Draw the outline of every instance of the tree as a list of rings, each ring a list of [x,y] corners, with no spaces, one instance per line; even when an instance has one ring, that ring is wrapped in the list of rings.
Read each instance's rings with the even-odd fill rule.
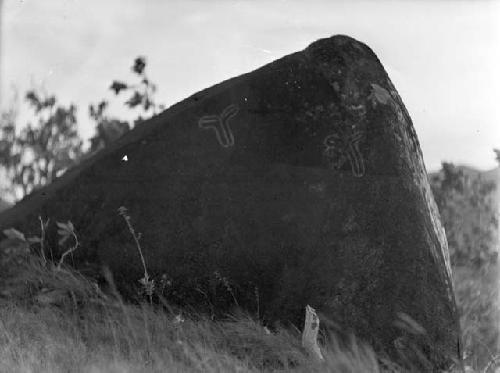
[[[108,103],[103,100],[97,104],[89,106],[89,115],[96,123],[96,133],[90,140],[91,144],[88,152],[92,153],[101,149],[107,146],[126,132],[130,130],[129,122],[121,121],[115,118],[110,118],[105,114]]]
[[[0,179],[2,182],[0,188],[3,198],[7,198],[7,196],[14,197],[10,183],[7,182],[10,177],[9,170],[14,167],[15,159],[11,155],[13,152],[13,148],[15,144],[17,112],[15,103],[0,114],[0,167]]]
[[[131,84],[116,80],[112,82],[110,88],[117,96],[122,92],[128,92],[131,94],[125,104],[129,109],[140,109],[145,114],[147,119],[151,115],[155,115],[158,109],[163,110],[164,106],[157,104],[155,99],[156,85],[150,80],[146,74],[146,61],[145,57],[137,57],[134,62],[131,68],[132,72],[140,78],[139,82],[135,84]],[[90,154],[107,146],[125,133],[130,130],[130,125],[128,122],[109,117],[106,111],[108,107],[108,101],[102,100],[97,104],[89,106],[89,115],[92,120],[96,122],[96,134],[90,139],[91,143],[89,151]],[[133,124],[137,124],[145,120],[140,114]]]
[[[500,150],[498,149],[493,149],[494,152],[496,157],[496,161],[500,164]]]
[[[147,116],[151,113],[154,115],[157,113],[157,109],[163,110],[164,106],[156,103],[155,96],[157,86],[146,76],[146,60],[144,56],[139,56],[134,61],[134,63],[131,69],[133,73],[137,75],[140,80],[135,84],[128,84],[124,82],[115,80],[111,84],[110,89],[117,95],[123,91],[127,91],[131,92],[131,95],[125,103],[130,109],[141,108]],[[143,120],[140,116],[135,122],[140,122]]]
[[[430,182],[433,193],[440,212],[442,222],[445,228],[447,238],[449,245],[452,264],[465,265],[472,263],[479,265],[496,260],[497,252],[496,242],[498,221],[494,203],[494,192],[496,188],[495,184],[481,179],[480,173],[466,172],[450,163],[442,163],[442,169],[438,174],[431,176]]]
[[[7,112],[1,117],[0,132],[0,163],[11,182],[11,192],[15,198],[22,198],[36,188],[51,182],[61,173],[76,163],[82,154],[82,141],[79,136],[77,130],[76,107],[72,104],[67,107],[58,104],[55,96],[40,93],[35,90],[29,90],[25,97],[28,104],[33,111],[36,124],[29,123],[19,131],[12,113]]]

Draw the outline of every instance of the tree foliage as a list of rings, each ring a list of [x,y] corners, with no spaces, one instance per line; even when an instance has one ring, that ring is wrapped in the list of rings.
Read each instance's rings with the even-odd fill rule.
[[[130,130],[130,126],[128,122],[114,118],[110,118],[106,113],[108,102],[103,100],[97,104],[89,106],[89,115],[96,123],[96,133],[90,140],[90,147],[89,152],[92,153],[101,149],[102,149],[110,144],[126,132]]]
[[[130,93],[128,100],[124,103],[131,109],[140,108],[147,114],[148,113],[156,114],[158,109],[162,110],[164,107],[156,102],[155,95],[157,87],[148,77],[146,73],[146,60],[144,56],[140,56],[135,59],[131,69],[134,74],[139,78],[139,82],[134,84],[126,83],[122,81],[114,80],[109,88],[118,96],[122,91]],[[143,120],[140,117],[138,121]]]
[[[495,154],[496,160],[500,165],[500,149],[493,149],[493,150]]]
[[[139,79],[138,83],[132,84],[117,80],[113,81],[109,88],[117,95],[123,92],[129,93],[129,98],[125,101],[125,105],[130,109],[140,109],[147,119],[151,114],[155,115],[158,109],[163,110],[164,106],[157,104],[155,97],[157,86],[148,77],[146,73],[146,61],[145,57],[138,56],[134,61],[131,70]],[[89,116],[96,124],[96,134],[89,140],[91,141],[89,152],[92,153],[101,149],[107,146],[125,133],[131,128],[130,124],[126,121],[111,117],[106,113],[108,106],[107,100],[102,100],[97,104],[89,106]],[[145,120],[141,115],[133,122],[136,124]]]
[[[64,106],[59,104],[54,96],[41,93],[34,90],[29,90],[25,97],[28,104],[34,112],[34,123],[30,122],[22,129],[17,128],[15,116],[12,111],[4,113],[0,119],[0,164],[3,168],[12,185],[11,193],[17,198],[25,196],[35,188],[49,183],[53,180],[62,172],[76,163],[82,154],[82,141],[79,136],[77,130],[76,108],[74,105]]]
[[[0,114],[0,178],[11,181],[9,185],[0,185],[0,188],[6,188],[13,199],[19,199],[30,193],[33,189],[48,184],[68,168],[74,165],[83,156],[82,143],[77,131],[76,107],[72,105],[66,106],[58,104],[56,97],[34,89],[27,92],[25,96],[26,101],[33,113],[33,121],[21,128],[17,126],[17,111],[12,108]],[[157,87],[146,75],[146,57],[137,57],[130,70],[138,77],[139,81],[133,84],[114,80],[109,88],[117,95],[126,92],[130,95],[124,104],[131,109],[139,109],[146,118],[164,108],[158,104],[155,97]],[[102,99],[100,103],[89,105],[89,118],[95,122],[95,134],[90,140],[89,155],[107,146],[129,130],[131,126],[128,122],[111,116],[107,114],[108,102]],[[142,122],[143,118],[139,116],[134,123]]]
[[[441,171],[430,178],[430,182],[446,233],[448,241],[452,263],[456,265],[465,265],[473,263],[479,265],[496,260],[498,252],[497,244],[498,226],[498,220],[496,208],[496,187],[495,183],[483,180],[479,172],[466,172],[466,169],[457,167],[450,163],[443,163]]]

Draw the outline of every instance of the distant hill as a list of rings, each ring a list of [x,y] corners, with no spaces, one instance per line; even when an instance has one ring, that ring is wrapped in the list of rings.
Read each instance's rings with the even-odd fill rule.
[[[483,181],[494,182],[497,186],[497,192],[500,188],[500,167],[495,168],[487,171],[482,171],[474,168],[470,166],[462,165],[456,165],[456,168],[463,171],[464,175],[471,177],[475,177],[480,176]],[[440,171],[429,172],[429,177],[440,174],[442,170],[438,170]]]
[[[499,200],[498,198],[500,195],[500,167],[495,168],[487,171],[481,171],[471,167],[462,165],[457,167],[463,171],[465,175],[467,175],[471,177],[475,177],[479,176],[483,181],[488,182],[493,182],[497,187],[497,201]]]
[[[495,182],[497,186],[499,185],[500,181],[500,167],[497,167],[497,168],[487,171],[481,172],[481,177],[485,180]]]
[[[500,176],[500,167],[497,167],[493,169],[486,171],[482,171],[470,166],[466,165],[455,165],[457,169],[462,170],[466,175],[473,176],[481,175],[481,176],[484,180],[493,181],[497,181],[497,183]],[[440,173],[440,170],[436,171],[433,171],[429,172],[429,175],[436,175]]]
[[[486,181],[495,183],[496,187],[496,191],[495,195],[494,200],[497,206],[498,211],[500,212],[500,167],[487,171],[483,172],[480,173],[482,179]]]

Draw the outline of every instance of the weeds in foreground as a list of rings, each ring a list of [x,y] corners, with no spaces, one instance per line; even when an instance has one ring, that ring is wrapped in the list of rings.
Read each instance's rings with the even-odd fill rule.
[[[16,277],[14,283],[23,284],[24,291],[12,292],[7,299],[0,300],[0,372],[64,372],[71,371],[94,372],[162,372],[167,371],[190,372],[259,372],[263,371],[324,372],[379,372],[377,357],[370,348],[353,341],[347,349],[334,342],[323,349],[324,362],[318,362],[301,347],[299,330],[279,329],[272,333],[252,318],[244,316],[230,317],[215,322],[201,315],[181,315],[173,309],[152,306],[148,303],[140,305],[127,305],[117,296],[113,296],[116,288],[105,294],[90,280],[67,268],[57,269],[56,265],[45,265],[40,258],[32,258],[16,268]]]
[[[477,268],[463,266],[454,268],[454,280],[458,306],[461,317],[462,335],[465,363],[475,371],[488,373],[493,372],[495,367],[500,367],[500,306],[498,282],[500,278],[500,269],[498,263],[494,263]]]
[[[118,210],[119,214],[123,217],[127,225],[128,229],[132,235],[139,253],[143,267],[144,271],[144,277],[139,280],[139,281],[143,288],[146,295],[148,296],[150,304],[152,304],[152,297],[154,293],[155,287],[155,283],[153,279],[149,276],[146,265],[142,249],[140,243],[141,234],[136,234],[135,230],[131,222],[131,218],[127,211],[126,207],[122,206]]]
[[[60,237],[59,242],[58,242],[61,247],[71,236],[74,240],[74,245],[65,251],[63,253],[56,268],[60,270],[66,256],[73,253],[77,249],[79,245],[78,237],[75,232],[73,224],[69,220],[67,223],[63,223],[59,222],[56,223],[58,227],[58,233]],[[43,228],[41,232],[44,232]]]
[[[10,305],[0,306],[0,371],[11,372],[61,372],[74,371],[107,372],[163,372],[167,371],[186,372],[256,372],[277,370],[300,372],[379,372],[375,354],[368,348],[355,344],[348,350],[332,344],[325,352],[325,362],[320,364],[306,355],[300,345],[298,336],[289,331],[283,330],[270,334],[265,333],[259,324],[250,319],[243,319],[215,322],[203,319],[176,321],[174,317],[163,312],[158,312],[148,305],[141,307],[126,306],[122,311],[106,309],[100,312],[90,308],[80,311],[78,316],[54,307],[31,309]]]
[[[60,245],[72,237],[75,243],[63,254],[57,265],[44,255],[29,255],[29,244],[39,243],[44,253],[44,246],[37,237],[25,238],[23,234],[15,230],[4,232],[10,245],[15,244],[15,261],[1,262],[0,280],[4,285],[0,293],[0,371],[35,371],[46,372],[73,371],[110,372],[202,371],[206,372],[244,371],[345,372],[403,372],[400,367],[375,355],[371,348],[360,344],[353,339],[348,346],[341,347],[334,337],[321,347],[322,360],[317,359],[302,347],[298,330],[279,329],[272,333],[257,320],[244,316],[215,321],[199,315],[184,315],[165,304],[161,307],[153,306],[151,298],[154,290],[154,282],[149,276],[139,240],[125,208],[119,209],[136,243],[144,270],[143,286],[149,286],[149,305],[126,305],[115,288],[110,271],[103,272],[111,290],[105,293],[94,282],[68,267],[62,265],[65,257],[78,248],[78,239],[71,223],[59,224]],[[477,288],[478,281],[470,282],[460,282],[458,288],[467,352],[466,361],[472,368],[466,372],[493,372],[498,363],[498,357],[482,337],[488,328],[493,339],[499,333],[491,331],[491,322],[498,320],[491,311],[491,299],[497,299],[497,288],[495,294]],[[233,289],[228,279],[217,272],[215,276],[221,282],[237,304]],[[403,317],[404,324],[418,330],[419,326]],[[482,292],[486,295],[475,302],[469,301]],[[46,225],[40,219],[44,238]],[[487,316],[487,322],[478,317],[478,313]],[[487,347],[478,348],[478,343]]]
[[[301,345],[300,331],[281,328],[271,332],[256,320],[244,315],[215,321],[202,315],[182,314],[168,305],[156,306],[151,304],[133,305],[125,304],[117,291],[110,270],[103,270],[109,289],[105,294],[93,281],[67,266],[62,266],[64,258],[78,248],[78,240],[72,223],[58,224],[61,245],[72,237],[75,244],[63,254],[57,265],[42,255],[27,254],[30,243],[42,243],[37,239],[28,241],[21,233],[14,230],[9,234],[25,251],[14,251],[18,260],[7,262],[0,272],[4,285],[0,299],[0,371],[19,372],[52,372],[75,371],[106,372],[161,372],[165,371],[194,372],[253,372],[281,370],[299,372],[345,371],[350,372],[379,372],[377,357],[371,349],[354,341],[347,349],[334,342],[324,347],[322,362],[309,354]],[[126,209],[121,209],[120,213],[125,219],[138,248],[144,269],[144,283],[151,283],[138,237],[131,224]],[[228,280],[217,272],[215,276],[234,298],[234,293]],[[42,223],[42,238],[47,227]]]

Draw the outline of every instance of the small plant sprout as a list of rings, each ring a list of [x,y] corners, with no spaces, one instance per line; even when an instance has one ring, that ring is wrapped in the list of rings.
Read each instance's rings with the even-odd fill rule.
[[[20,232],[14,228],[9,228],[11,229],[7,229],[3,230],[4,235],[9,239],[21,242],[26,243],[26,239],[23,233],[21,232]]]
[[[78,238],[74,230],[74,227],[70,220],[66,223],[56,222],[58,229],[57,233],[60,237],[58,243],[60,245],[62,245],[72,236],[75,242],[74,245],[64,252],[61,257],[57,266],[57,269],[60,270],[65,258],[68,254],[71,254],[78,248],[79,244]]]
[[[45,254],[45,250],[44,245],[46,233],[45,233],[48,226],[49,222],[50,219],[48,219],[44,222],[41,217],[40,215],[38,216],[40,224],[41,237],[33,237],[29,239],[28,240],[32,243],[39,243],[40,245],[40,254],[44,264],[45,265],[47,264],[47,260]]]
[[[6,229],[2,231],[6,238],[0,242],[0,249],[9,259],[16,258],[17,262],[30,253],[32,244],[40,244],[40,253],[44,266],[47,262],[44,252],[45,229],[48,222],[43,223],[40,217],[41,227],[42,227],[41,231],[42,237],[34,236],[26,238],[23,233],[14,228]]]
[[[180,324],[184,322],[185,320],[180,312],[179,314],[174,317],[173,323],[176,324]]]
[[[131,219],[125,206],[121,206],[118,210],[119,215],[121,215],[125,221],[129,230],[133,237],[140,256],[144,271],[144,277],[139,280],[139,282],[142,286],[145,293],[149,298],[150,303],[152,303],[152,296],[154,292],[155,287],[154,280],[150,278],[147,269],[141,246],[139,241],[141,237],[141,233],[137,234],[136,233],[131,223]]]
[[[25,238],[24,234],[13,228],[3,230],[3,233],[6,237],[6,239],[0,241],[0,249],[4,255],[0,257],[2,257],[2,261],[8,261],[13,260],[17,261],[21,258],[29,253],[30,247],[29,241]]]
[[[254,289],[254,294],[256,302],[257,312],[257,318],[261,317],[260,316],[260,303],[259,290],[257,286],[255,286]]]
[[[232,297],[235,304],[235,305],[239,307],[239,305],[234,293],[233,289],[227,277],[223,276],[218,272],[220,271],[214,271],[214,274],[216,278],[219,282],[223,284],[223,285],[227,291],[231,296]]]

